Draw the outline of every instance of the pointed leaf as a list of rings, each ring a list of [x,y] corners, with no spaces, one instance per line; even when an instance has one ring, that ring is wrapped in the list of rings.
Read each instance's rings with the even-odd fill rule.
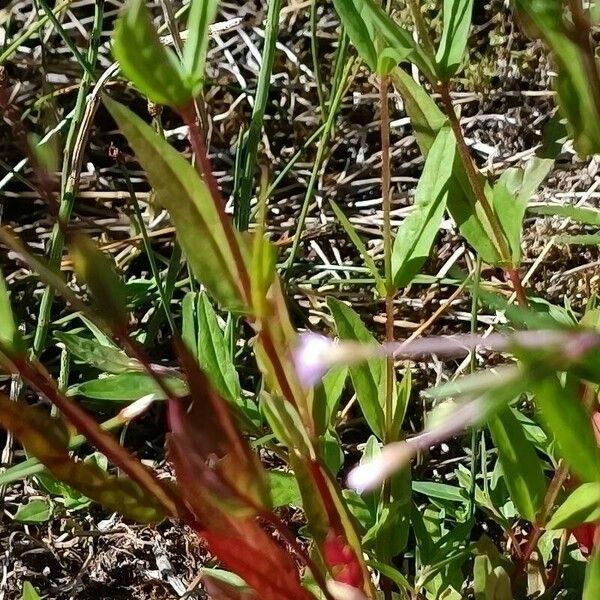
[[[438,134],[429,153],[417,188],[412,212],[405,219],[397,232],[393,248],[392,265],[394,284],[399,287],[406,287],[418,273],[428,256],[439,229],[446,206],[448,194],[448,184],[452,175],[456,144],[454,136],[449,127],[443,127]]]
[[[1,270],[0,270],[0,348],[4,348],[6,352],[15,353],[20,353],[23,349],[23,344],[21,336],[15,324],[9,294],[6,285],[6,281]]]
[[[20,506],[13,518],[15,521],[23,523],[41,523],[46,522],[52,517],[52,505],[48,499],[36,499],[34,500],[30,500],[27,504]]]
[[[108,346],[100,344],[96,341],[91,340],[71,333],[61,332],[55,332],[54,337],[63,344],[68,351],[86,364],[94,367],[102,371],[112,373],[121,373],[133,370],[140,370],[142,367],[139,362],[131,358],[121,350],[114,346]]]
[[[199,92],[205,75],[205,62],[208,45],[210,25],[215,21],[217,9],[218,0],[191,0],[187,28],[188,33],[183,52],[182,64],[189,88],[194,96]]]
[[[40,600],[40,597],[35,589],[32,584],[26,581],[23,585],[22,592],[21,600]]]
[[[457,73],[462,64],[470,30],[473,10],[473,0],[444,0],[443,9],[443,26],[442,37],[436,57],[437,66],[436,70],[439,76],[446,79]]]
[[[151,20],[145,0],[129,0],[116,24],[113,36],[113,53],[125,76],[152,102],[173,107],[182,107],[191,101],[192,95],[182,77],[178,60],[171,49],[163,47]]]
[[[546,525],[546,529],[561,529],[565,528],[569,529],[585,523],[590,523],[600,521],[600,483],[584,483],[575,489],[559,507],[553,515]]]
[[[584,585],[582,600],[595,600],[600,597],[600,547],[597,547],[587,567]]]
[[[488,420],[488,427],[498,451],[498,455],[512,501],[522,517],[531,522],[536,522],[536,518],[542,506],[546,492],[546,483],[541,464],[533,445],[525,436],[523,429],[510,409],[506,407]]]
[[[357,366],[350,367],[349,371],[356,392],[357,398],[369,427],[382,440],[384,431],[384,417],[380,397],[380,392],[383,376],[383,362],[378,359],[371,359],[365,363]],[[377,343],[373,337],[359,317],[350,307],[335,299],[329,297],[328,305],[334,320],[338,335],[345,340],[353,340],[369,344]]]
[[[14,434],[31,454],[40,460],[56,478],[66,483],[107,508],[139,522],[158,522],[163,520],[165,514],[157,499],[128,478],[111,476],[92,463],[76,462],[70,457],[67,449],[68,434],[60,421],[48,415],[43,411],[11,400],[0,394],[0,423]]]
[[[222,305],[232,310],[242,310],[244,306],[238,274],[238,267],[231,252],[229,239],[236,237],[229,221],[222,221],[213,199],[207,186],[200,178],[195,169],[183,157],[149,126],[127,108],[105,96],[104,103],[133,148],[139,161],[146,170],[150,183],[156,192],[159,203],[169,211],[179,241],[195,276]]]

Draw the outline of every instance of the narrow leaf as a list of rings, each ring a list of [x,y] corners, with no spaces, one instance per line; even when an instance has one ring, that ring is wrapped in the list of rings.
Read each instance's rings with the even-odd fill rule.
[[[443,26],[442,37],[436,58],[438,75],[446,79],[457,73],[462,63],[467,45],[471,24],[473,8],[473,0],[444,0],[443,9]]]
[[[21,600],[40,600],[40,597],[35,589],[32,584],[26,581],[23,585],[22,589],[22,593]]]
[[[61,332],[55,332],[54,337],[61,343],[62,343],[71,354],[85,363],[102,371],[112,373],[121,373],[133,370],[138,370],[142,368],[139,362],[131,358],[122,351],[114,346],[108,346],[100,344],[96,341],[91,340],[71,333]]]
[[[23,348],[23,343],[19,332],[15,324],[10,299],[6,285],[6,281],[0,269],[0,345],[8,351],[13,352],[20,352]]]
[[[600,547],[597,547],[587,567],[584,585],[582,600],[597,600],[600,596]]]
[[[357,398],[366,420],[373,433],[383,440],[384,428],[384,417],[380,397],[380,389],[383,378],[383,365],[381,360],[372,359],[363,364],[351,367],[349,371],[356,392]],[[334,320],[338,335],[345,340],[353,340],[373,345],[376,341],[355,312],[345,304],[332,298],[328,298],[328,305]]]
[[[372,33],[367,26],[360,9],[361,3],[356,0],[333,0],[334,7],[338,14],[347,33],[358,52],[360,56],[371,70],[375,71],[377,66],[377,54],[373,38]]]
[[[222,305],[230,309],[242,310],[244,306],[238,274],[238,266],[231,252],[229,239],[237,237],[229,222],[221,220],[215,203],[205,182],[201,180],[196,171],[183,157],[149,126],[123,105],[104,97],[104,103],[133,148],[138,159],[146,171],[150,182],[157,194],[157,199],[169,212],[177,233],[177,237],[187,257],[188,262],[195,276]]]
[[[406,287],[418,273],[428,256],[439,229],[446,206],[448,194],[448,184],[452,175],[456,144],[452,131],[449,127],[443,127],[438,134],[429,153],[415,195],[413,210],[403,222],[396,235],[393,249],[392,268],[395,286]]]
[[[498,455],[510,496],[521,516],[531,522],[536,522],[536,517],[543,503],[546,491],[546,483],[541,463],[532,444],[525,436],[523,429],[508,406],[488,420],[488,427],[498,451]]]
[[[113,36],[113,54],[118,62],[124,75],[152,102],[173,107],[182,107],[191,101],[192,95],[182,77],[178,60],[171,49],[163,47],[151,20],[145,0],[129,0],[116,24]],[[205,3],[200,0],[196,3]]]
[[[191,0],[187,28],[188,33],[183,52],[182,63],[189,88],[194,96],[199,92],[204,78],[205,62],[208,45],[210,25],[214,22],[217,10],[218,0]]]

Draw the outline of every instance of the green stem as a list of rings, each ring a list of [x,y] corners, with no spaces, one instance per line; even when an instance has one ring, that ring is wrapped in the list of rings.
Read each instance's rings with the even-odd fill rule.
[[[337,113],[346,88],[345,83],[352,67],[354,61],[350,60],[345,64],[344,74],[341,79],[340,84],[337,88],[330,107],[324,129],[320,139],[315,160],[307,188],[303,200],[290,253],[284,265],[284,271],[289,270],[293,266],[298,250],[308,211],[319,176],[320,171],[331,132],[336,119]]]
[[[277,39],[282,0],[269,0],[262,59],[251,122],[245,137],[241,163],[241,179],[234,209],[234,221],[237,228],[242,231],[249,227],[251,201],[257,166],[258,145],[260,140],[269,92]]]
[[[176,335],[178,331],[169,307],[169,301],[167,298],[156,261],[139,203],[126,168],[122,163],[121,168],[136,218],[150,266],[151,270],[163,309],[172,333]]]
[[[324,92],[323,89],[323,82],[321,72],[321,67],[319,59],[318,35],[318,8],[319,0],[313,0],[311,4],[310,22],[311,32],[311,49],[313,68],[321,113],[321,118],[324,122],[327,116],[327,110]]]
[[[93,81],[93,75],[85,71],[78,92],[74,111],[67,136],[61,183],[61,197],[58,214],[58,220],[52,230],[48,255],[48,264],[50,268],[55,269],[59,266],[64,246],[64,236],[60,225],[69,221],[73,207],[78,185],[81,165],[76,146],[79,130],[82,125],[86,99]],[[44,291],[41,301],[32,349],[32,356],[38,357],[44,348],[49,327],[51,309],[54,298],[54,289],[48,285]],[[104,13],[104,0],[96,0],[95,5],[95,13],[91,39],[87,57],[90,64],[96,64]],[[82,145],[85,136],[78,136]]]

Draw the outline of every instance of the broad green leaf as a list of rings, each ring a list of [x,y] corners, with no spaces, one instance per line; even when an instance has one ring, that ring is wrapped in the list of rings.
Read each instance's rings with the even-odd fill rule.
[[[195,95],[200,91],[204,79],[205,63],[209,37],[209,29],[216,17],[218,0],[190,0],[190,10],[187,25],[187,37],[183,52],[182,65],[188,89]]]
[[[23,343],[21,337],[14,320],[9,294],[6,285],[6,281],[0,269],[0,347],[12,353],[20,353],[23,348]]]
[[[293,474],[281,471],[269,471],[267,474],[270,487],[272,504],[273,508],[277,508],[287,506],[302,507],[302,499],[297,482]]]
[[[361,8],[362,2],[359,0],[333,0],[334,6],[341,20],[345,30],[356,48],[360,56],[371,70],[375,71],[377,67],[377,53],[372,33],[372,31],[367,27],[366,20],[361,14]]]
[[[586,225],[600,226],[600,210],[576,206],[570,206],[551,204],[537,204],[528,208],[533,214],[565,217]]]
[[[528,202],[543,180],[548,174],[555,161],[549,159],[533,158],[527,164],[525,169],[515,168],[507,169],[493,186],[492,201],[494,208],[509,244],[512,256],[513,266],[519,266],[521,259],[521,248],[522,224]]]
[[[372,257],[367,250],[362,240],[352,225],[343,212],[333,200],[330,200],[330,204],[339,222],[354,245],[361,255],[365,264],[375,279],[376,288],[381,297],[385,297],[386,291],[386,287],[385,282],[378,269]]]
[[[436,58],[436,71],[441,78],[446,79],[456,74],[462,64],[471,26],[473,7],[473,0],[444,0],[443,9],[443,27],[442,36]]]
[[[163,138],[126,107],[106,97],[104,103],[131,145],[139,161],[147,173],[150,183],[156,192],[158,202],[168,210],[177,234],[177,238],[186,255],[188,263],[195,276],[221,305],[231,310],[244,310],[238,268],[245,269],[245,265],[237,265],[231,250],[231,243],[243,248],[229,220],[222,221],[215,203],[221,200],[212,197],[206,184],[200,178],[192,165]]]
[[[198,359],[200,364],[209,377],[216,390],[226,399],[234,404],[240,404],[242,394],[238,376],[222,331],[218,323],[216,314],[205,293],[201,293],[198,298],[197,306],[198,314]]]
[[[531,522],[536,522],[536,517],[542,506],[546,491],[546,482],[540,460],[532,443],[528,441],[521,426],[508,406],[488,420],[488,427],[498,451],[498,455],[512,501],[522,517]]]
[[[89,237],[77,233],[71,237],[69,245],[74,268],[78,279],[87,285],[93,309],[100,315],[105,322],[121,332],[127,326],[128,314],[126,306],[126,294],[123,282],[117,275],[114,269],[114,264],[92,241]]]
[[[116,24],[113,36],[113,55],[119,63],[123,74],[152,102],[173,107],[182,107],[192,101],[192,94],[182,76],[180,64],[172,50],[163,47],[151,20],[145,0],[129,0]]]
[[[587,567],[584,585],[582,600],[597,600],[600,596],[600,547],[597,547]]]
[[[577,392],[577,383],[567,378],[567,382],[564,387],[554,375],[548,373],[537,377],[531,377],[536,402],[544,422],[556,441],[560,455],[566,460],[573,472],[583,480],[589,482],[600,482],[600,450],[597,445],[591,422],[582,404]]]
[[[55,332],[54,337],[65,346],[66,349],[74,356],[82,361],[86,364],[94,367],[104,372],[113,373],[121,373],[134,370],[140,370],[142,367],[138,361],[129,357],[122,351],[114,346],[108,346],[100,344],[96,341],[91,340],[71,333],[59,332]]]
[[[565,528],[569,529],[585,523],[600,521],[600,483],[584,483],[575,489],[559,507],[553,515],[546,525],[546,529],[561,529]]]
[[[36,499],[34,500],[30,500],[27,504],[20,506],[13,518],[16,521],[24,523],[40,523],[47,522],[52,516],[52,505],[50,501],[46,499]]]
[[[491,561],[487,555],[482,554],[475,557],[473,569],[473,589],[475,600],[495,600],[495,596],[494,591],[496,582]]]
[[[456,146],[454,135],[449,127],[443,127],[438,134],[429,153],[416,190],[413,211],[407,216],[398,230],[393,247],[392,268],[394,282],[397,287],[406,287],[419,271],[428,257],[442,220],[448,196],[448,186],[453,170]]]
[[[150,375],[144,372],[132,372],[113,375],[84,382],[71,387],[68,392],[70,396],[79,395],[95,400],[115,402],[131,402],[150,394],[155,394],[157,399],[164,399],[164,394],[158,385]],[[187,386],[182,379],[174,377],[163,377],[165,382],[176,396],[185,396],[188,392]]]
[[[50,416],[43,410],[10,400],[7,396],[0,395],[0,424],[14,434],[24,446],[28,453],[40,460],[54,476],[109,509],[139,522],[160,522],[165,516],[164,510],[155,497],[128,478],[111,476],[93,463],[80,461],[76,462],[71,458],[67,449],[69,438],[68,432],[60,420]]]
[[[35,589],[30,582],[25,582],[23,583],[21,600],[40,600],[40,597]]]
[[[378,359],[372,359],[363,364],[349,368],[350,374],[360,407],[371,430],[379,439],[383,439],[385,429],[384,422],[384,416],[380,398],[383,379],[383,362]],[[357,342],[374,344],[376,341],[359,317],[351,308],[336,299],[328,298],[328,305],[334,320],[337,332],[341,339],[359,341]]]

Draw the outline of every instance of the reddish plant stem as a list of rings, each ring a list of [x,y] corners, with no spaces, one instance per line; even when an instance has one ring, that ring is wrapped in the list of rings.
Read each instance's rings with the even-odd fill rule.
[[[527,308],[529,303],[523,286],[521,277],[517,268],[511,268],[504,271],[507,278],[511,283],[517,298],[517,300],[522,307]]]

